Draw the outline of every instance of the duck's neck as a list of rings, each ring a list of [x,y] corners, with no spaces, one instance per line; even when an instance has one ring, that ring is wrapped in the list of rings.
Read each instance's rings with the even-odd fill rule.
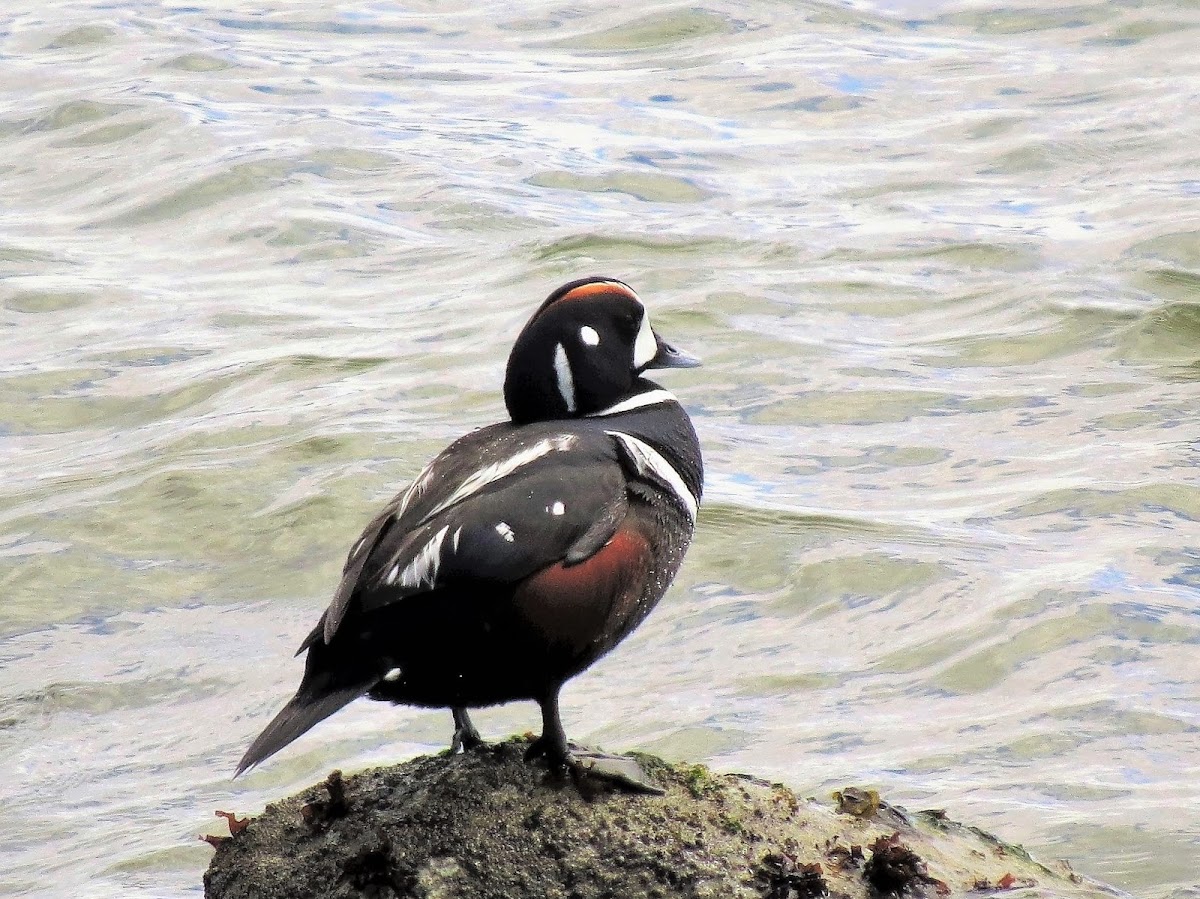
[[[592,418],[619,414],[638,409],[660,405],[667,403],[679,403],[674,394],[645,379],[639,379],[633,391],[604,408],[588,414],[587,417]]]

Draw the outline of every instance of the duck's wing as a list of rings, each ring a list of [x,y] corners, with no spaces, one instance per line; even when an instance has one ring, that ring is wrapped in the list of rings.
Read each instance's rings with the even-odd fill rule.
[[[332,602],[300,650],[307,649],[319,638],[328,644],[351,612],[368,612],[455,581],[467,580],[514,584],[538,570],[559,562],[573,566],[591,557],[613,536],[628,512],[626,472],[619,449],[608,435],[592,430],[577,432],[518,434],[504,433],[483,451],[470,454],[479,464],[462,466],[463,453],[450,449],[435,461],[369,525],[351,551]]]

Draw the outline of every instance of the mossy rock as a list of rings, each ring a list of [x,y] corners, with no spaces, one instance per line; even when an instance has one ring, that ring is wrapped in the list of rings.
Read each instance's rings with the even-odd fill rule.
[[[1108,897],[1113,891],[1076,875],[1063,863],[1040,865],[1020,849],[933,812],[911,815],[866,791],[845,790],[839,806],[800,799],[786,787],[746,776],[718,774],[698,765],[672,765],[647,755],[637,759],[666,792],[660,796],[619,792],[597,783],[565,781],[522,759],[526,743],[516,740],[459,755],[440,754],[343,778],[337,771],[324,783],[271,806],[229,838],[212,840],[218,847],[204,880],[207,899],[316,899],[408,899],[576,899],[672,897],[727,899],[801,899],[805,897],[954,896],[1020,888],[1021,897]]]

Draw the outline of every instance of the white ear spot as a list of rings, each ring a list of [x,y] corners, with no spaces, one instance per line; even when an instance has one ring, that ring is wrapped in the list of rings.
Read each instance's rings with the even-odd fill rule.
[[[383,680],[387,682],[393,682],[397,681],[401,678],[403,673],[401,668],[396,667],[391,669],[383,676]]]
[[[635,342],[633,359],[634,363],[634,368],[640,370],[650,363],[657,353],[657,341],[651,327],[648,312],[643,309],[643,315],[641,325]]]
[[[562,343],[556,345],[554,360],[554,366],[558,389],[566,406],[568,412],[575,412],[577,407],[576,402],[573,375],[568,357]]]
[[[515,538],[513,530],[507,522],[501,521],[496,524],[495,529],[496,531],[506,542],[513,543]]]
[[[600,342],[600,336],[596,330],[586,325],[580,328],[580,337],[583,343],[588,346],[593,347],[597,346]]]
[[[550,508],[551,513],[555,516],[562,516],[565,512],[565,504],[561,501],[556,501]]]

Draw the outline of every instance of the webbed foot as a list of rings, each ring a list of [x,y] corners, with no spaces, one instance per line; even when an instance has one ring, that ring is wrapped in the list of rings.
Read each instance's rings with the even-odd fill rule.
[[[606,753],[599,750],[572,746],[568,766],[577,785],[582,789],[581,782],[599,781],[629,792],[663,795],[666,791],[652,779],[638,761],[631,756]]]
[[[630,756],[607,753],[599,750],[567,744],[561,749],[554,741],[543,736],[532,743],[524,754],[526,762],[543,759],[551,772],[561,776],[569,774],[578,789],[585,793],[595,792],[597,787],[607,786],[631,792],[662,795],[665,791],[649,777],[638,761]]]
[[[556,740],[553,735],[544,733],[529,745],[524,754],[524,760],[528,763],[536,760],[543,759],[550,770],[559,773],[566,773],[570,757],[570,753],[564,740]]]
[[[543,733],[528,747],[524,760],[544,759],[551,772],[560,775],[569,773],[578,790],[586,795],[596,792],[606,786],[639,793],[662,794],[666,792],[650,778],[634,758],[576,746],[567,742],[558,709],[558,687],[540,701],[543,719]]]

